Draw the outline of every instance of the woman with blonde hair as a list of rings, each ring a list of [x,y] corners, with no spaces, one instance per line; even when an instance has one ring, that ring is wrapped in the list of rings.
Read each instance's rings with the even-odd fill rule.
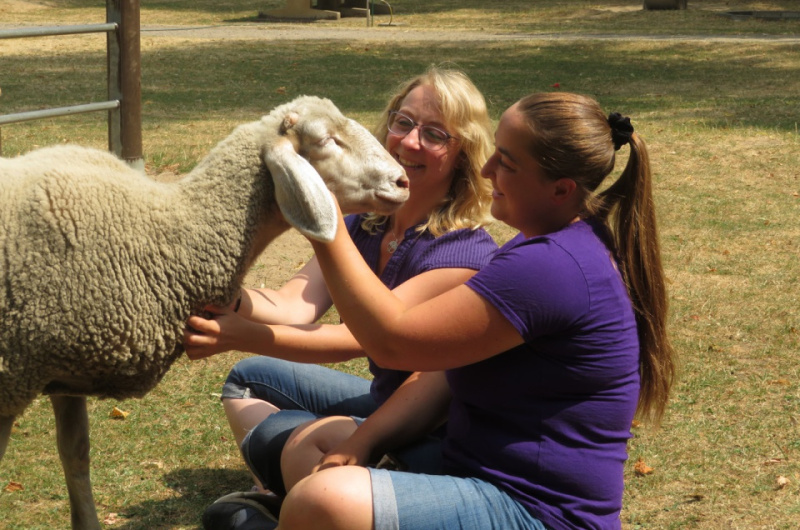
[[[497,247],[483,227],[490,221],[491,188],[479,171],[491,152],[491,126],[483,96],[464,73],[450,68],[433,67],[402,84],[382,112],[376,135],[406,171],[409,181],[409,199],[392,216],[358,215],[348,217],[341,229],[353,242],[368,265],[369,274],[411,306],[465,282],[487,262]],[[211,320],[193,316],[189,321],[185,341],[188,357],[198,360],[230,349],[260,354],[241,361],[231,370],[223,389],[222,400],[232,431],[259,485],[283,494],[279,462],[282,446],[294,427],[310,419],[334,414],[366,418],[402,384],[411,371],[387,369],[369,361],[372,381],[318,365],[369,356],[348,331],[346,319],[342,325],[312,325],[333,305],[316,258],[312,259],[279,290],[261,289],[244,290],[234,309],[211,308],[218,314]],[[210,511],[218,520],[225,520],[227,508],[220,503]],[[414,467],[421,451],[409,452],[407,465]],[[247,501],[270,501],[259,495],[239,495]],[[224,502],[230,505],[237,500],[229,498]]]
[[[504,112],[495,135],[495,151],[482,170],[493,186],[492,215],[520,232],[497,252],[490,263],[463,284],[422,303],[410,306],[373,279],[364,278],[364,263],[346,236],[329,243],[311,242],[333,299],[356,339],[382,367],[417,371],[375,412],[358,426],[351,418],[326,418],[297,428],[286,445],[282,460],[288,492],[280,518],[279,529],[516,529],[619,529],[623,490],[623,469],[631,424],[636,413],[657,423],[663,415],[674,376],[673,352],[666,332],[667,298],[657,236],[649,160],[646,147],[628,119],[616,113],[606,116],[594,99],[576,94],[555,93],[527,95]],[[447,431],[441,445],[442,468],[425,474],[363,466],[446,421]],[[631,151],[625,169],[609,187],[601,186],[614,167],[616,150],[627,145]]]

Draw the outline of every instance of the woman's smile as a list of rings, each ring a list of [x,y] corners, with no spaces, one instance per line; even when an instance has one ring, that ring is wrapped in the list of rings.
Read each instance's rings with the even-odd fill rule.
[[[407,169],[416,170],[424,168],[425,166],[404,158],[398,155],[397,154],[396,159],[403,167]]]

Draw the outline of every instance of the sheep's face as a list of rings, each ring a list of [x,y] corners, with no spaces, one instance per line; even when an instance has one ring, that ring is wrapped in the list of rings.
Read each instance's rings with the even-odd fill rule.
[[[336,197],[344,213],[375,212],[387,215],[397,209],[408,197],[408,180],[403,169],[389,154],[371,133],[355,121],[344,117],[330,101],[316,98],[298,98],[293,109],[285,114],[281,128],[282,135],[292,143],[297,153],[309,162]]]

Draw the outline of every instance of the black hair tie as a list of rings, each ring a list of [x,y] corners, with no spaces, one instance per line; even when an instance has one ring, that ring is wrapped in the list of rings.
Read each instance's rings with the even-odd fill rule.
[[[621,146],[629,143],[634,130],[629,117],[623,117],[620,113],[614,112],[608,116],[608,122],[611,128],[611,135],[615,150],[619,150]]]

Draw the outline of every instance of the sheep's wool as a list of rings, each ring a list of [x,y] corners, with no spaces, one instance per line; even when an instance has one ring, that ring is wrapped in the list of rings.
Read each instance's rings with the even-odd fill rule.
[[[0,415],[15,415],[40,392],[74,391],[82,394],[121,398],[143,395],[157,383],[181,351],[182,328],[190,313],[210,302],[224,303],[242,274],[241,252],[249,243],[242,226],[253,226],[264,213],[242,208],[241,201],[230,200],[225,217],[215,213],[226,198],[207,194],[200,186],[188,186],[184,183],[159,183],[132,169],[109,153],[73,146],[60,146],[41,150],[15,159],[0,159],[2,182],[2,230],[0,234],[0,277],[5,288],[0,289]],[[264,185],[255,186],[259,172],[264,172],[254,141],[247,141],[240,154],[250,165],[227,189],[253,203],[266,198]],[[246,129],[239,131],[240,140],[253,137]]]

